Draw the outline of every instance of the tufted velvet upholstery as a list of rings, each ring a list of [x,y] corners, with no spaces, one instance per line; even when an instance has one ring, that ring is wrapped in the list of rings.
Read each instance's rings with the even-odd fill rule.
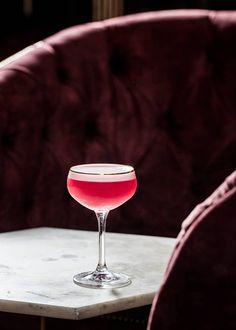
[[[232,330],[236,329],[236,245],[235,241],[236,233],[236,172],[235,170],[215,192],[202,203],[196,207],[182,224],[182,229],[177,239],[176,247],[170,260],[163,285],[159,293],[154,300],[149,320],[148,330],[197,330],[201,329],[206,330]]]
[[[43,225],[96,230],[96,222],[93,214],[76,203],[68,194],[66,188],[66,178],[69,167],[78,163],[93,162],[114,162],[131,164],[136,168],[139,182],[139,187],[135,197],[126,204],[111,213],[108,230],[113,231],[173,236],[177,235],[182,221],[193,207],[209,195],[236,166],[236,93],[236,47],[234,41],[236,37],[236,12],[218,13],[197,10],[144,13],[70,28],[30,47],[21,54],[1,64],[0,79],[0,231]]]

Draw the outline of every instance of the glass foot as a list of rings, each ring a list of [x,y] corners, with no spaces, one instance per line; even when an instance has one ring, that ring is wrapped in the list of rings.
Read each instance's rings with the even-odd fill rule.
[[[99,271],[95,270],[94,272],[85,272],[75,275],[73,278],[74,283],[81,286],[89,288],[116,288],[126,286],[132,283],[129,277],[129,276],[120,273],[116,273],[108,271]]]

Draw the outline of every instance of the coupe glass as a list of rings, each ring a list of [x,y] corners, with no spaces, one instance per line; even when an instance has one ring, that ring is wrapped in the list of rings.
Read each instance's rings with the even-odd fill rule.
[[[99,254],[98,263],[95,271],[84,272],[75,275],[73,279],[75,283],[81,286],[92,288],[115,288],[125,286],[131,283],[130,279],[127,275],[110,271],[106,266],[105,253],[105,235],[106,221],[109,211],[116,208],[124,203],[134,195],[137,186],[137,182],[134,168],[128,165],[112,164],[85,164],[71,167],[69,171],[67,182],[68,191],[75,200],[85,207],[94,211],[98,221],[99,243]]]

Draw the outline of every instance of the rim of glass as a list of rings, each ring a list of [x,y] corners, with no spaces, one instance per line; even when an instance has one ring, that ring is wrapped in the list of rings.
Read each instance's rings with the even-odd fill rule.
[[[135,172],[134,168],[130,165],[119,164],[111,163],[91,163],[89,164],[81,164],[73,166],[70,169],[71,172],[80,174],[89,175],[109,175],[107,176],[116,175],[122,175],[130,173]],[[105,173],[95,173],[87,172],[76,170],[73,168],[79,167],[86,166],[84,167],[95,166],[100,166],[98,165],[119,166],[128,168],[131,169],[123,172]]]

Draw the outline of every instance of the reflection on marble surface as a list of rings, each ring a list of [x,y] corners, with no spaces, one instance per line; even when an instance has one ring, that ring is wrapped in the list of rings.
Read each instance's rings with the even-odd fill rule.
[[[117,289],[89,289],[78,286],[73,283],[72,278],[77,273],[96,269],[98,257],[98,234],[94,232],[52,228],[39,228],[0,234],[0,311],[4,311],[27,314],[70,319],[81,319],[150,304],[161,283],[165,269],[173,248],[175,240],[170,238],[163,238],[151,236],[106,233],[106,256],[108,268],[114,271],[125,273],[131,277],[132,285]]]

